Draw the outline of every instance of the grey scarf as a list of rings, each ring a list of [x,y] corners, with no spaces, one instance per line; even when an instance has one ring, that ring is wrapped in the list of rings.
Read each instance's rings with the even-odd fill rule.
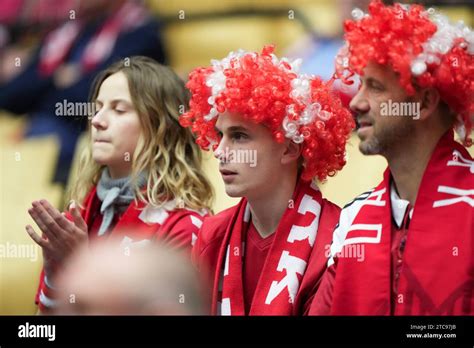
[[[100,209],[100,211],[103,216],[102,222],[98,234],[100,237],[107,231],[111,224],[116,213],[123,213],[135,198],[134,188],[131,184],[130,177],[116,179],[112,179],[109,174],[108,168],[105,168],[97,185],[97,196],[102,202]],[[147,175],[141,172],[136,181],[137,187],[142,187],[146,183]]]

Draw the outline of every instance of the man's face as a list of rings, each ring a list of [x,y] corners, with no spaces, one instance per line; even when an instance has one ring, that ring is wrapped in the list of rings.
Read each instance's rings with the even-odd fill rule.
[[[224,114],[219,117],[216,123],[216,129],[222,137],[218,147],[214,153],[215,157],[220,161],[219,167],[225,186],[226,193],[232,197],[265,197],[278,183],[279,174],[284,170],[289,170],[281,164],[281,159],[285,151],[285,144],[280,144],[276,142],[268,128],[263,125],[254,123],[234,114]]]
[[[397,74],[387,66],[383,66],[373,63],[369,63],[364,70],[364,74],[361,78],[361,87],[350,103],[350,107],[357,115],[357,122],[359,126],[357,133],[360,139],[359,149],[364,155],[378,154],[385,155],[395,150],[397,146],[413,133],[416,120],[408,115],[395,115],[390,111],[394,111],[393,106],[398,104],[399,108],[404,103],[413,103],[415,99],[408,97],[405,91],[399,82],[399,78]]]

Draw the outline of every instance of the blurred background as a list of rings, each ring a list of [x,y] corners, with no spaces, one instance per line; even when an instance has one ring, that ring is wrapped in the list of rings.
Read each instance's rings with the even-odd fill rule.
[[[78,155],[85,145],[83,133],[87,125],[87,117],[59,117],[55,115],[55,103],[87,101],[91,84],[97,72],[117,60],[134,55],[146,55],[171,66],[184,80],[194,67],[208,65],[213,58],[221,59],[233,50],[242,49],[260,51],[265,44],[275,43],[277,56],[300,57],[304,59],[303,72],[330,78],[334,70],[333,59],[342,42],[342,23],[356,6],[366,11],[368,0],[174,0],[127,1],[123,0],[0,0],[0,314],[32,314],[36,311],[34,300],[42,259],[40,250],[33,245],[23,227],[31,221],[26,210],[34,199],[46,198],[60,209],[64,206],[64,193],[69,182],[73,181]],[[326,197],[342,206],[355,196],[371,188],[380,181],[387,162],[379,156],[364,157],[359,153],[357,136],[353,135],[347,146],[348,163],[342,172],[320,185]],[[463,20],[472,28],[474,23],[474,0],[416,1],[437,8],[454,20]],[[213,155],[205,152],[205,168],[216,190],[215,213],[235,204],[237,200],[226,197]],[[353,90],[343,89],[340,93],[347,102]]]

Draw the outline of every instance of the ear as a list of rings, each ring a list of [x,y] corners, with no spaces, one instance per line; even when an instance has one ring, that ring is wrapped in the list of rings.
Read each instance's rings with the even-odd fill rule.
[[[440,101],[440,95],[437,89],[433,88],[426,88],[420,91],[420,119],[423,120],[427,119],[428,117],[436,111],[439,105]]]
[[[291,139],[286,139],[284,143],[285,146],[283,154],[281,158],[281,163],[285,165],[293,162],[297,162],[300,156],[301,156],[302,148],[302,144],[297,144],[290,140]]]

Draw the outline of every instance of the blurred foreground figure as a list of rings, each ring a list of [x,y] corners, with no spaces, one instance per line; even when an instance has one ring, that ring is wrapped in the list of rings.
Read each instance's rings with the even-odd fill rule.
[[[200,315],[207,314],[204,308],[209,307],[205,303],[205,290],[201,281],[196,274],[187,255],[156,244],[131,247],[109,241],[95,244],[88,248],[83,248],[73,256],[59,275],[57,284],[58,306],[53,314],[82,315]]]

